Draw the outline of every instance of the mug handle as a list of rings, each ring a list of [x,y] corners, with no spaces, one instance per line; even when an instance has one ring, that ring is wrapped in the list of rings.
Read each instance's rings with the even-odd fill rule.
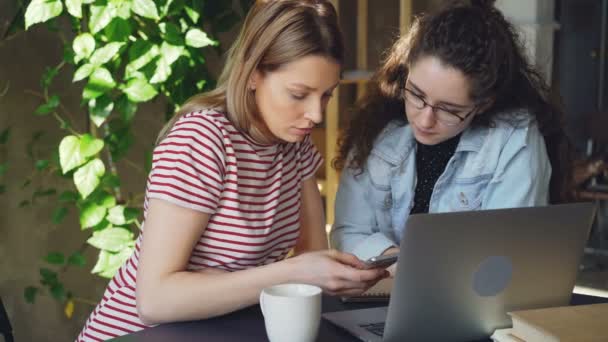
[[[264,307],[264,298],[263,300],[264,296],[263,297],[264,293],[262,290],[259,297],[259,302],[260,306],[263,316],[265,316]]]

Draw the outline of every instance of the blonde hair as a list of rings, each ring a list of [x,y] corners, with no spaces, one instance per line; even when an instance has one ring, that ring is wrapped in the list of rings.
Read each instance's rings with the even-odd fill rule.
[[[213,108],[223,111],[231,122],[239,131],[248,133],[255,141],[272,141],[273,137],[258,112],[253,91],[249,87],[249,81],[255,71],[263,73],[274,71],[286,64],[308,55],[317,55],[329,57],[342,65],[343,59],[343,43],[335,10],[328,0],[258,0],[250,10],[236,40],[227,53],[227,59],[215,89],[209,92],[196,95],[186,102],[160,132],[157,143],[164,139],[170,129],[181,116],[194,111]]]

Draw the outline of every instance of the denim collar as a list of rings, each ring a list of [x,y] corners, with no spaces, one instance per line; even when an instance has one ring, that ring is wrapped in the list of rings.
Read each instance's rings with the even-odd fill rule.
[[[413,151],[415,151],[416,142],[410,125],[401,123],[391,122],[387,126],[379,136],[376,141],[372,153],[380,157],[384,160],[394,165],[400,165],[409,155]],[[464,131],[455,152],[460,152],[469,151],[476,152],[480,151],[489,133],[489,127],[469,127]]]
[[[374,147],[371,152],[391,164],[395,165],[400,165],[409,155],[413,151],[415,151],[416,142],[410,125],[399,121],[391,121],[383,130],[375,142]],[[463,133],[455,152],[479,152],[481,151],[493,128],[485,126],[469,126]],[[515,111],[500,113],[494,117],[493,127],[498,128],[499,126],[506,139],[516,127],[527,126],[533,118],[527,110],[521,109]]]

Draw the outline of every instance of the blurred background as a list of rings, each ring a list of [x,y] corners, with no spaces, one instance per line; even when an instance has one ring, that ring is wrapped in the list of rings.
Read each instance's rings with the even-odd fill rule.
[[[101,295],[109,277],[132,250],[141,214],[145,181],[156,136],[175,108],[191,95],[211,88],[222,67],[222,56],[233,40],[252,0],[109,0],[105,1],[20,0],[0,0],[0,209],[0,297],[9,316],[16,341],[73,341]],[[608,0],[497,0],[496,5],[520,31],[528,54],[565,106],[567,131],[576,149],[577,198],[597,202],[600,209],[585,252],[576,291],[608,296],[608,174],[604,162],[608,161],[608,101],[606,59]],[[349,108],[365,91],[370,75],[393,40],[406,30],[413,16],[441,5],[444,0],[334,0],[346,40],[346,61],[344,78],[322,124],[315,129],[313,139],[327,161],[317,176],[324,197],[329,225],[333,220],[333,206],[339,174],[330,167],[340,130],[349,122]]]

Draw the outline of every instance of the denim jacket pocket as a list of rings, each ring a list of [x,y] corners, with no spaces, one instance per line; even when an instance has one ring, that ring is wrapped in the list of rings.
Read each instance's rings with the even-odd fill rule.
[[[487,187],[488,184],[491,179],[492,175],[488,174],[489,175],[482,175],[471,178],[459,178],[455,179],[449,191],[450,193],[449,203],[450,207],[453,211],[466,211],[479,209],[482,205],[482,199],[484,191]]]
[[[393,171],[395,166],[383,158],[373,153],[368,158],[367,166],[370,178],[371,185],[367,193],[369,203],[373,206],[374,213],[378,227],[381,230],[389,228],[390,224],[390,215],[393,202],[391,187],[390,183],[393,176]]]
[[[373,210],[376,223],[378,230],[382,230],[386,229],[390,227],[390,216],[392,205],[392,196],[390,188],[384,189],[380,189],[372,185],[366,194],[368,203],[370,203],[371,207],[370,209]]]

